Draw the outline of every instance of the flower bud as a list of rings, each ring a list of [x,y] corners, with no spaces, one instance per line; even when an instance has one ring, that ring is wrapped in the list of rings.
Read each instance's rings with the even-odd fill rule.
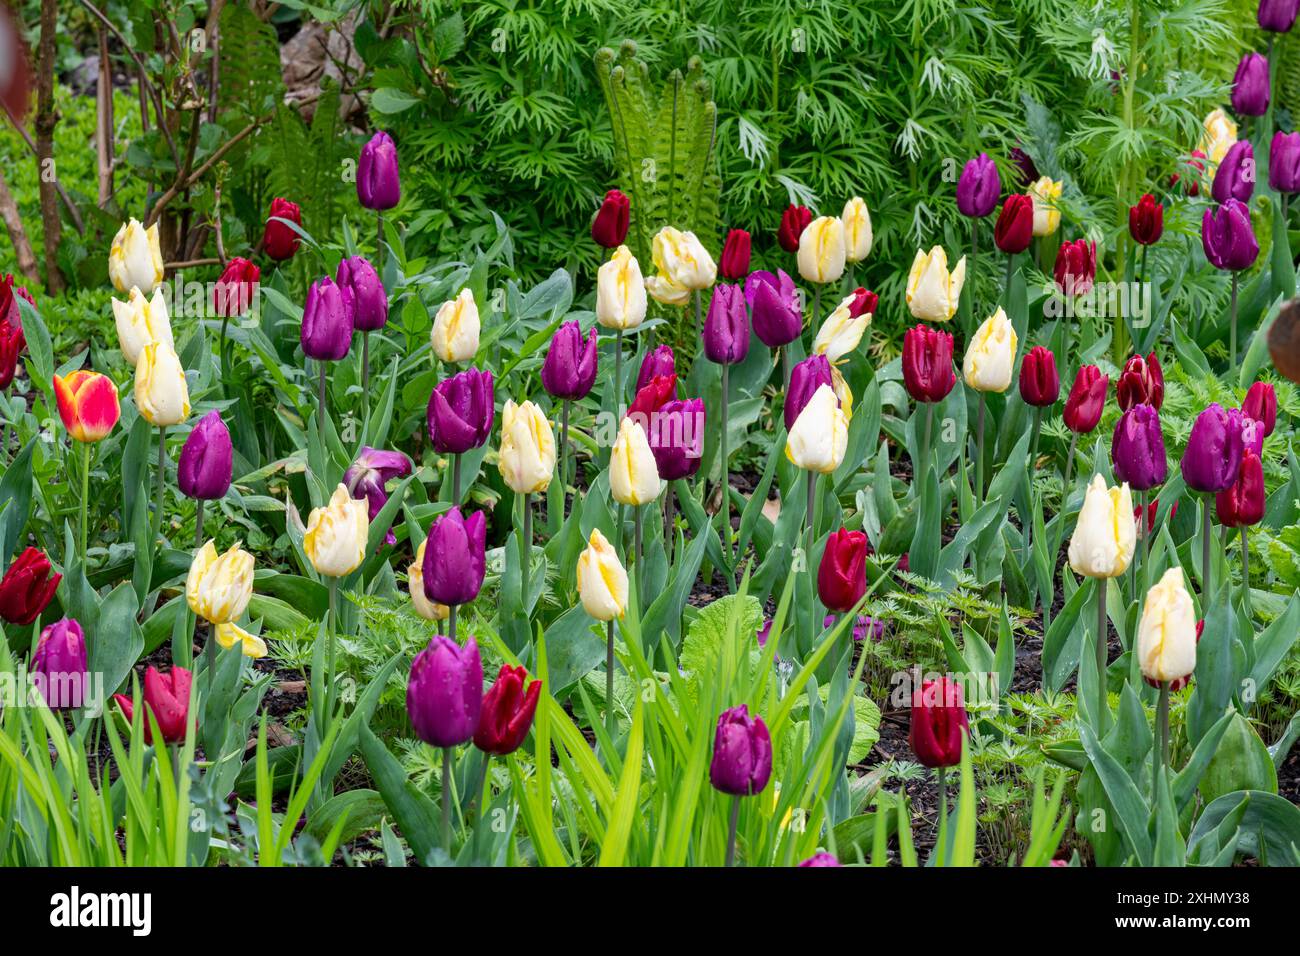
[[[831,363],[854,351],[858,346],[867,328],[871,323],[878,300],[876,294],[859,287],[843,300],[826,319],[818,331],[813,344],[813,354],[824,354]]]
[[[543,682],[535,680],[524,690],[527,674],[525,668],[502,664],[497,680],[483,697],[478,725],[473,737],[474,746],[486,753],[504,756],[513,752],[520,747],[532,725]]]
[[[771,776],[772,764],[772,745],[768,729],[760,716],[749,716],[748,707],[744,704],[722,712],[717,723],[710,772],[710,781],[713,787],[723,793],[739,796],[750,796],[760,793],[766,786]]]
[[[1233,484],[1216,494],[1216,508],[1218,519],[1221,525],[1229,528],[1248,527],[1259,523],[1264,517],[1266,506],[1266,492],[1261,460],[1253,450],[1247,449],[1243,453],[1239,474]]]
[[[791,203],[783,213],[778,231],[778,242],[782,249],[789,253],[796,253],[799,248],[800,238],[803,232],[812,220],[811,212],[807,207]]]
[[[1047,176],[1042,176],[1028,188],[1028,194],[1033,202],[1033,236],[1051,235],[1057,231],[1060,221],[1060,213],[1058,202],[1062,195],[1062,183]]]
[[[946,254],[942,247],[936,245],[927,253],[918,249],[908,277],[905,294],[906,302],[913,317],[934,322],[947,321],[955,315],[958,308],[962,288],[965,280],[966,258],[962,257],[949,274]]]
[[[1068,550],[1069,563],[1075,573],[1092,578],[1108,578],[1120,576],[1127,568],[1133,557],[1136,541],[1136,527],[1130,490],[1127,482],[1118,487],[1107,488],[1104,478],[1099,474],[1094,476],[1087,489],[1084,502]]]
[[[1137,404],[1148,404],[1158,411],[1163,404],[1164,390],[1163,373],[1156,353],[1152,351],[1145,359],[1140,355],[1133,355],[1126,361],[1117,384],[1117,401],[1121,409],[1125,411]]]
[[[614,549],[598,528],[593,528],[589,538],[589,544],[579,557],[577,565],[577,586],[582,605],[588,614],[598,620],[607,622],[624,616],[628,601],[628,577]]]
[[[115,298],[111,299],[120,348],[126,361],[133,366],[137,364],[144,347],[153,342],[161,341],[174,348],[174,343],[166,301],[161,288],[155,291],[151,300],[145,298],[138,288],[132,287],[127,303]]]
[[[951,334],[919,324],[905,333],[901,363],[905,388],[915,401],[930,403],[940,402],[950,393],[956,381],[953,369],[953,339]]]
[[[1260,53],[1251,51],[1242,56],[1234,75],[1231,101],[1234,111],[1240,116],[1262,116],[1266,114],[1270,98],[1269,67],[1268,60]]]
[[[1055,264],[1054,277],[1056,286],[1064,295],[1079,296],[1086,295],[1093,287],[1097,266],[1095,241],[1079,239],[1072,242],[1062,242]]]
[[[31,664],[29,678],[35,685],[51,710],[77,709],[88,703],[89,676],[86,647],[82,628],[76,620],[65,617],[42,630]]]
[[[486,571],[486,518],[481,510],[465,518],[457,506],[434,520],[421,552],[423,592],[427,601],[449,606],[458,606],[474,600],[480,592]]]
[[[818,569],[817,583],[820,600],[830,610],[842,612],[850,611],[866,592],[865,565],[868,545],[865,533],[841,528],[828,537]]]
[[[1204,252],[1211,265],[1223,270],[1239,271],[1249,268],[1259,255],[1259,246],[1252,227],[1249,210],[1246,205],[1234,198],[1230,198],[1219,207],[1205,209],[1202,221],[1202,240]]]
[[[744,360],[749,348],[749,322],[742,290],[739,285],[720,283],[714,287],[702,333],[704,351],[707,358],[718,364],[736,364]]]
[[[1050,407],[1059,399],[1060,381],[1054,354],[1048,349],[1042,346],[1035,346],[1025,356],[1021,364],[1019,388],[1022,399],[1029,405],[1037,407]]]
[[[317,572],[328,577],[345,577],[359,567],[365,555],[369,531],[369,521],[366,504],[351,497],[345,485],[339,483],[326,506],[313,509],[310,514],[303,541],[303,548]]]
[[[256,264],[245,258],[235,257],[228,262],[213,291],[213,309],[216,314],[231,318],[240,316],[249,311],[260,280],[260,269]]]
[[[61,574],[53,572],[50,560],[43,552],[33,547],[27,547],[9,566],[0,580],[0,617],[8,623],[26,627],[34,623],[51,601],[61,579]]]
[[[1240,417],[1233,417],[1217,403],[1212,403],[1198,415],[1193,425],[1180,465],[1182,475],[1187,486],[1193,490],[1205,493],[1217,493],[1230,487],[1238,478],[1244,447]]]
[[[747,231],[739,229],[731,229],[727,235],[719,265],[719,272],[724,278],[734,281],[744,280],[748,274],[751,255],[751,237]]]
[[[353,324],[355,329],[361,331],[375,331],[384,327],[388,319],[388,304],[387,293],[377,272],[368,260],[360,256],[354,256],[340,261],[336,274],[336,284],[351,300],[353,307]]]
[[[190,608],[197,616],[214,624],[236,621],[245,613],[253,594],[254,572],[254,557],[237,543],[218,556],[214,540],[209,540],[194,554],[186,580],[186,599]]]
[[[427,426],[433,449],[440,454],[460,454],[481,446],[490,435],[494,419],[494,390],[492,373],[471,367],[439,382],[431,393],[427,409]]]
[[[768,348],[777,348],[788,344],[798,338],[802,330],[802,310],[801,301],[791,277],[781,269],[774,274],[766,271],[756,271],[750,274],[745,283],[745,298],[750,308],[754,333]]]
[[[962,215],[973,218],[982,218],[987,216],[996,208],[1001,189],[1000,179],[996,165],[987,153],[981,152],[978,156],[968,161],[964,166],[957,183],[956,196],[958,209]]]
[[[1151,245],[1158,241],[1163,231],[1163,206],[1155,200],[1151,194],[1147,193],[1140,198],[1139,203],[1129,208],[1129,232],[1134,241],[1142,245]]]
[[[53,388],[60,417],[70,436],[78,442],[97,442],[109,434],[120,418],[120,408],[117,388],[107,376],[87,370],[76,370],[65,378],[56,374],[53,378]]]
[[[543,387],[553,397],[565,400],[579,400],[589,393],[595,382],[597,371],[597,331],[593,326],[584,340],[580,324],[576,321],[570,321],[561,324],[552,338],[542,365],[541,376]]]
[[[1241,409],[1244,415],[1262,424],[1265,437],[1273,433],[1277,417],[1277,400],[1274,386],[1268,382],[1256,381],[1250,386],[1242,403]]]
[[[163,342],[152,342],[143,349],[136,368],[134,395],[139,414],[156,427],[165,427],[180,424],[188,418],[191,410],[185,373],[178,356],[170,344]]]
[[[1244,204],[1248,203],[1253,193],[1256,177],[1256,168],[1252,146],[1249,140],[1240,140],[1230,147],[1217,167],[1211,189],[1215,202],[1224,203],[1233,198]]]
[[[873,233],[871,217],[865,202],[859,197],[852,197],[844,206],[841,217],[845,238],[845,256],[848,263],[861,262],[867,258],[873,245]]]
[[[997,247],[1011,256],[1026,250],[1032,241],[1034,220],[1034,202],[1027,194],[1015,193],[1006,199],[995,225],[994,240]]]
[[[364,208],[378,211],[390,209],[396,206],[400,200],[400,181],[397,150],[394,142],[387,132],[379,131],[374,134],[361,150],[356,173],[357,198]]]
[[[1080,367],[1073,385],[1066,400],[1063,417],[1065,425],[1078,434],[1090,433],[1099,423],[1104,406],[1110,380],[1094,365],[1086,365]]]
[[[596,243],[606,248],[615,249],[622,245],[628,232],[630,220],[630,202],[627,196],[617,189],[612,189],[607,192],[593,220],[591,227],[591,236]]]
[[[262,243],[262,248],[268,257],[277,261],[283,261],[291,258],[300,246],[301,238],[298,232],[286,223],[290,222],[301,227],[301,213],[299,205],[286,199],[277,197],[272,202],[269,215],[265,225]]]
[[[192,676],[190,671],[175,665],[169,672],[164,674],[151,664],[145,671],[143,697],[147,713],[153,715],[152,723],[146,715],[142,720],[145,739],[147,743],[153,744],[152,724],[157,724],[163,742],[171,744],[183,743],[186,738],[191,696]],[[114,697],[128,723],[134,720],[134,700],[118,693]]]
[[[1179,681],[1191,675],[1195,671],[1197,651],[1197,622],[1192,599],[1185,586],[1181,567],[1175,565],[1164,572],[1160,580],[1146,594],[1138,627],[1137,654],[1141,671],[1146,679],[1160,683]]]
[[[472,361],[479,348],[480,336],[480,314],[473,295],[466,287],[454,298],[443,303],[437,311],[431,332],[431,345],[434,352],[443,362],[450,363]]]
[[[479,650],[473,637],[462,649],[453,639],[437,634],[412,663],[406,695],[407,711],[416,734],[424,742],[436,747],[450,748],[471,740],[478,726],[481,711],[483,674]]]
[[[786,455],[791,462],[802,469],[824,474],[835,471],[843,460],[847,446],[848,417],[840,407],[840,402],[831,386],[822,384],[799,414],[787,437]]]
[[[999,307],[996,312],[982,323],[969,344],[964,358],[963,373],[966,384],[977,391],[986,392],[1004,392],[1011,385],[1017,345],[1017,336],[1003,309]]]
[[[645,318],[648,304],[647,297],[648,280],[643,280],[639,263],[626,246],[619,246],[609,261],[598,268],[596,315],[598,323],[604,327],[617,330],[626,330],[639,327]],[[690,294],[683,289],[682,301],[674,304],[683,304]]]
[[[847,260],[845,228],[838,217],[823,216],[813,220],[801,234],[797,256],[798,271],[805,281],[820,284],[838,281],[843,274]]]
[[[519,405],[508,399],[502,411],[502,430],[498,464],[500,473],[508,486],[517,494],[539,493],[548,487],[555,468],[556,452],[551,425],[540,408],[529,400]]]
[[[217,500],[225,496],[233,478],[233,448],[230,434],[218,411],[214,409],[208,413],[194,426],[183,445],[177,465],[177,478],[180,489],[187,497],[203,500]]]
[[[919,689],[913,692],[909,736],[909,743],[920,764],[935,769],[960,765],[964,737],[969,734],[969,722],[964,705],[962,685],[946,677],[942,677],[935,681],[924,681]]]
[[[1168,472],[1166,455],[1158,412],[1151,405],[1137,404],[1125,411],[1116,426],[1112,440],[1111,451],[1115,477],[1132,488],[1145,491],[1164,483]]]
[[[139,288],[144,295],[150,295],[164,280],[164,268],[159,241],[159,228],[157,222],[145,229],[140,222],[133,218],[120,227],[112,242],[109,255],[108,273],[115,289],[126,294],[133,288]]]
[[[300,332],[300,341],[304,354],[319,361],[337,361],[347,356],[350,349],[354,326],[354,304],[350,290],[339,286],[327,276],[319,279],[311,285],[307,295]]]
[[[662,482],[658,473],[656,462],[642,425],[630,418],[623,418],[611,452],[609,483],[611,493],[615,500],[624,505],[639,506],[655,500],[662,491]]]

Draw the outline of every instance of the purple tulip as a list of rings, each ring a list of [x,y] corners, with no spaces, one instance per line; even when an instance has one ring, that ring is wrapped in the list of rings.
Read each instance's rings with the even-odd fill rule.
[[[640,392],[656,376],[675,376],[675,358],[672,348],[667,345],[660,345],[646,353],[642,361],[636,383],[636,391]]]
[[[1217,168],[1212,185],[1212,196],[1216,202],[1225,203],[1229,198],[1238,200],[1243,203],[1248,203],[1253,192],[1256,176],[1256,167],[1251,142],[1243,139],[1235,143],[1227,152]]]
[[[483,692],[483,674],[480,654],[475,640],[471,638],[463,648],[449,637],[437,634],[412,662],[406,697],[407,711],[417,736],[426,743],[438,747],[453,747],[467,742],[473,737],[479,721]]]
[[[451,606],[469,603],[479,594],[485,575],[485,547],[486,521],[483,512],[475,512],[466,520],[458,507],[454,507],[433,522],[428,535],[423,566],[423,580],[425,595],[430,601]]]
[[[387,483],[390,479],[408,476],[412,470],[412,463],[406,455],[395,451],[378,450],[366,445],[344,475],[343,482],[352,498],[357,500],[366,499],[369,516],[373,522],[388,500]],[[388,545],[395,545],[396,539],[390,527],[386,533],[385,540]]]
[[[1010,158],[1019,170],[1019,188],[1023,189],[1041,178],[1039,172],[1032,158],[1017,145],[1010,152]]]
[[[1272,188],[1280,192],[1292,194],[1300,192],[1300,132],[1286,133],[1279,131],[1274,134],[1270,147],[1269,172],[1269,183]]]
[[[1259,246],[1253,231],[1248,206],[1235,199],[1229,199],[1218,207],[1205,210],[1202,223],[1202,238],[1205,255],[1211,264],[1220,269],[1237,271],[1250,267],[1258,256]]]
[[[858,615],[855,620],[852,630],[853,641],[860,643],[870,636],[877,642],[883,639],[885,628],[885,620],[867,615]],[[837,615],[831,614],[825,616],[823,620],[823,629],[829,629],[837,622]]]
[[[354,307],[354,327],[361,331],[374,331],[385,327],[388,317],[388,300],[386,291],[378,274],[369,261],[363,257],[357,256],[341,260],[336,275],[336,284],[351,294]]]
[[[231,484],[233,468],[233,452],[231,436],[218,411],[212,410],[197,423],[187,437],[180,454],[177,469],[178,484],[184,494],[192,499],[215,500],[224,497]]]
[[[772,767],[772,747],[769,732],[761,717],[749,717],[747,705],[741,705],[722,712],[717,722],[710,776],[711,786],[724,793],[742,796],[754,795],[762,791],[768,783]]]
[[[1257,21],[1260,28],[1264,30],[1281,33],[1288,32],[1295,22],[1300,5],[1300,0],[1260,0],[1257,12]]]
[[[799,868],[841,868],[842,865],[835,856],[825,851],[820,851],[813,856],[801,862],[796,866]]]
[[[382,131],[376,133],[362,149],[359,160],[356,180],[358,199],[363,207],[373,210],[385,210],[395,207],[400,199],[400,182],[397,152],[394,142],[388,134]]]
[[[438,383],[431,394],[427,409],[428,430],[434,450],[441,454],[460,454],[482,445],[491,433],[494,417],[493,373],[471,367]]]
[[[759,646],[764,647],[769,639],[773,622],[772,618],[766,618],[762,627],[756,633],[756,639]]]
[[[649,423],[644,426],[660,478],[669,481],[689,477],[696,473],[701,463],[705,422],[705,406],[702,398],[685,400],[669,400],[651,414]]]
[[[981,152],[978,156],[968,161],[965,165],[957,183],[956,196],[958,208],[962,215],[973,218],[982,218],[987,216],[996,208],[1000,194],[1000,179],[996,165],[985,152]]]
[[[767,271],[756,271],[750,274],[745,281],[744,294],[752,314],[753,331],[762,342],[770,348],[779,348],[795,340],[801,333],[803,325],[801,301],[792,278],[783,270],[779,270],[774,274]]]
[[[1122,414],[1113,433],[1111,452],[1116,480],[1128,483],[1134,490],[1147,490],[1164,482],[1168,472],[1166,455],[1158,412],[1149,404],[1135,404]]]
[[[1242,56],[1235,73],[1231,98],[1232,108],[1241,116],[1263,116],[1267,111],[1270,97],[1269,66],[1267,59],[1257,52],[1251,52]]]
[[[566,400],[578,400],[586,396],[593,386],[597,373],[597,330],[594,326],[589,332],[585,342],[578,321],[570,321],[560,325],[550,343],[541,370],[541,377],[544,389],[553,397]]]
[[[80,708],[87,699],[87,686],[89,682],[87,652],[82,628],[76,620],[65,617],[43,629],[31,665],[31,679],[51,709],[58,710]]]
[[[784,418],[787,430],[791,428],[800,413],[821,385],[833,385],[830,363],[824,355],[817,354],[810,357],[796,364],[791,372],[791,379],[787,391],[784,410]]]
[[[714,288],[703,330],[703,344],[706,357],[715,363],[730,365],[743,361],[749,350],[749,325],[743,292],[740,286],[735,284],[720,283]]]
[[[1236,481],[1244,450],[1240,413],[1235,418],[1217,403],[1212,403],[1195,419],[1180,466],[1186,485],[1193,490],[1208,493],[1217,493],[1229,487]]]
[[[307,295],[302,322],[300,338],[303,351],[309,357],[317,360],[336,361],[346,357],[349,351],[353,332],[354,306],[350,291],[339,286],[327,276],[312,284]]]

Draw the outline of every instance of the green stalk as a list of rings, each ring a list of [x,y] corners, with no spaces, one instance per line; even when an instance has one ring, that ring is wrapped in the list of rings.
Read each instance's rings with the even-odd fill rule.
[[[1201,612],[1203,617],[1208,614],[1209,605],[1213,592],[1213,587],[1210,556],[1211,552],[1212,523],[1211,508],[1212,496],[1207,494],[1203,498],[1202,547],[1202,593]]]
[[[166,426],[159,426],[159,435],[155,496],[155,514],[154,521],[156,530],[154,536],[155,540],[162,535],[162,528],[165,488],[165,471],[166,459],[165,440]]]
[[[195,537],[195,547],[196,551],[201,548],[203,543],[204,513],[205,500],[201,498],[196,500]]]
[[[324,360],[318,360],[319,371],[317,421],[319,435],[323,447],[326,409],[327,367]]]
[[[328,583],[329,601],[327,632],[327,644],[326,699],[327,703],[325,717],[327,723],[333,719],[336,701],[335,697],[336,693],[335,671],[336,663],[336,633],[338,625],[337,614],[337,599],[338,579],[331,576]]]
[[[729,380],[729,365],[723,363],[721,371],[720,438],[720,461],[722,501],[722,519],[721,540],[724,562],[728,570],[729,591],[734,590],[734,583],[732,545],[732,530],[730,517],[728,430]]]
[[[977,426],[976,465],[976,486],[975,490],[977,501],[982,504],[984,500],[984,437],[986,406],[986,396],[984,392],[979,391],[979,400]]]
[[[523,496],[523,523],[521,547],[521,574],[522,596],[521,601],[525,616],[528,616],[529,583],[532,540],[532,520],[531,495],[526,493]]]
[[[1095,646],[1098,677],[1098,701],[1099,705],[1098,718],[1108,710],[1106,669],[1108,654],[1108,628],[1106,602],[1107,592],[1107,579],[1098,577],[1098,626]]]
[[[730,868],[734,865],[736,841],[741,798],[738,794],[732,797],[732,805],[729,818],[729,829],[725,863],[726,868]]]
[[[818,633],[815,610],[815,605],[817,597],[816,574],[812,557],[816,532],[815,528],[816,524],[815,519],[817,472],[810,470],[807,473],[807,513],[806,517],[807,537],[805,560],[807,567],[810,591],[809,600],[809,608],[812,621],[812,638],[814,642]]]
[[[1169,767],[1170,733],[1169,713],[1170,709],[1170,682],[1161,682],[1159,686],[1159,694],[1155,724],[1155,731],[1152,749],[1152,806],[1156,803],[1158,791],[1159,771],[1160,766]]]
[[[1240,529],[1240,536],[1242,560],[1242,600],[1247,619],[1251,618],[1251,601],[1249,575],[1248,527],[1244,525]]]
[[[569,428],[570,404],[569,400],[563,400],[562,405],[560,463],[560,476],[562,496],[562,521],[568,517],[568,501],[567,494],[568,484]]]
[[[623,401],[622,374],[622,347],[623,333],[620,328],[616,333],[615,378],[615,413],[621,417],[621,413]],[[698,291],[697,294],[697,313],[698,311]]]
[[[612,619],[607,624],[606,673],[606,698],[605,702],[606,712],[606,729],[612,745],[616,735],[616,723],[614,707],[614,664],[615,660],[614,647],[614,623]]]
[[[443,848],[450,858],[452,845],[451,806],[453,783],[453,747],[442,747],[442,765],[441,824]]]
[[[1237,366],[1237,336],[1239,271],[1233,270],[1232,276],[1230,312],[1229,369],[1235,373]]]
[[[1033,483],[1036,471],[1036,463],[1040,433],[1042,407],[1035,406],[1034,411],[1028,470],[1029,475],[1028,506],[1031,513],[1025,517],[1024,525],[1025,564],[1029,564],[1032,554],[1033,509]]]
[[[86,565],[88,518],[88,499],[90,460],[90,443],[82,442],[82,464],[80,514],[80,555],[83,571]]]
[[[643,562],[643,517],[644,505],[633,505],[634,529],[634,570],[637,589],[638,604],[644,609],[646,602],[644,587],[644,576],[642,568]]]

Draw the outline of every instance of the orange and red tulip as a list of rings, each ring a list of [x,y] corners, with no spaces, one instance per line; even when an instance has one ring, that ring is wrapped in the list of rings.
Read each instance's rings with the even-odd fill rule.
[[[59,413],[65,427],[73,439],[82,442],[97,442],[109,434],[120,418],[118,391],[111,379],[100,373],[78,369],[65,377],[54,375],[53,384]]]

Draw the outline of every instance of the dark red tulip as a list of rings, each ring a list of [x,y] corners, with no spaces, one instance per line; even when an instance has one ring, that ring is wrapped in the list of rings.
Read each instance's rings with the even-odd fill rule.
[[[1125,411],[1137,404],[1148,404],[1158,411],[1163,403],[1164,391],[1163,374],[1157,355],[1153,350],[1145,359],[1140,355],[1133,355],[1126,362],[1117,383],[1117,400],[1121,410]]]
[[[1207,157],[1203,151],[1198,149],[1192,151],[1187,159],[1183,161],[1181,173],[1176,172],[1170,176],[1170,188],[1172,189],[1179,184],[1184,174],[1188,177],[1184,188],[1185,195],[1194,197],[1200,194],[1200,183],[1205,171],[1204,161]]]
[[[848,310],[851,318],[857,318],[865,314],[874,314],[878,304],[878,294],[860,287],[855,289],[848,298]]]
[[[0,321],[0,390],[6,389],[11,384],[16,373],[18,359],[25,347],[25,333],[21,326],[14,325],[7,321]]]
[[[37,548],[27,547],[9,567],[0,581],[0,616],[9,623],[24,626],[31,625],[49,604],[61,579],[60,573],[52,573],[52,566],[47,556]]]
[[[1020,393],[1025,402],[1033,406],[1046,407],[1055,403],[1059,397],[1060,381],[1054,354],[1048,349],[1042,346],[1035,346],[1025,356],[1022,362],[1019,383]]]
[[[638,413],[644,415],[647,419],[675,396],[676,384],[676,374],[654,375],[646,385],[639,389],[627,411],[626,418]]]
[[[853,608],[866,591],[865,565],[867,550],[867,538],[864,532],[839,529],[828,537],[818,570],[818,592],[823,604],[830,610],[846,612]]]
[[[627,196],[617,189],[611,189],[606,194],[591,225],[591,236],[596,243],[606,248],[613,249],[623,244],[629,228],[630,216],[630,202]]]
[[[961,685],[944,676],[935,681],[926,681],[913,693],[909,742],[919,761],[929,768],[944,768],[960,764],[963,736],[970,732]]]
[[[1158,241],[1163,231],[1163,206],[1149,193],[1143,195],[1137,204],[1129,208],[1129,231],[1135,242],[1144,245],[1151,245]]]
[[[1086,365],[1080,368],[1066,401],[1063,418],[1067,427],[1079,434],[1085,434],[1092,431],[1100,420],[1104,407],[1109,384],[1109,380],[1096,366]]]
[[[1263,519],[1266,503],[1266,494],[1261,460],[1252,449],[1246,449],[1243,453],[1238,477],[1232,485],[1216,494],[1216,510],[1219,522],[1224,527],[1236,528],[1257,524]]]
[[[1027,194],[1016,193],[1006,197],[995,225],[994,240],[999,250],[1012,255],[1025,251],[1029,246],[1033,237],[1033,201]]]
[[[905,332],[901,362],[905,387],[913,399],[919,402],[935,403],[943,400],[954,387],[956,380],[952,365],[953,359],[953,339],[951,334],[933,329],[923,324],[919,324]]]
[[[163,674],[155,666],[148,666],[144,681],[144,701],[147,714],[151,712],[165,743],[179,743],[185,740],[188,720],[192,677],[191,671],[174,665],[169,673]],[[128,722],[134,719],[134,703],[131,698],[119,694],[114,697]],[[143,724],[145,740],[152,744],[152,728],[146,715]]]
[[[524,690],[527,673],[526,668],[502,665],[497,679],[482,699],[477,728],[473,737],[473,744],[486,753],[504,756],[513,752],[521,746],[533,722],[543,682],[535,680]]]
[[[286,260],[292,257],[299,247],[301,239],[298,233],[285,223],[276,220],[282,219],[301,226],[301,211],[298,205],[286,199],[277,197],[272,201],[270,213],[265,226],[262,247],[264,252],[271,258],[278,261]]]
[[[727,236],[719,263],[719,272],[722,277],[734,281],[743,280],[748,274],[751,255],[751,236],[747,231],[739,229],[731,229]]]
[[[1149,535],[1153,532],[1158,511],[1159,502],[1158,498],[1154,498],[1147,506],[1145,526],[1145,534]],[[1138,525],[1137,529],[1139,536],[1143,536],[1142,506],[1139,504],[1134,507],[1134,518]],[[1167,520],[1172,521],[1176,516],[1178,508],[1178,502],[1174,502],[1170,510]]]
[[[15,277],[11,274],[4,274],[0,279],[0,322],[6,322],[21,330],[22,325],[21,314],[17,301],[19,297],[35,307],[36,303],[32,295],[25,287],[16,285]]]
[[[1020,188],[1025,188],[1040,178],[1040,174],[1032,158],[1018,146],[1011,148],[1009,156],[1013,163],[1017,166],[1019,171],[1018,184]]]
[[[1241,407],[1243,414],[1263,425],[1265,437],[1271,435],[1275,428],[1277,416],[1277,401],[1275,389],[1272,384],[1256,380],[1249,388]]]
[[[800,237],[812,220],[812,214],[807,207],[790,204],[783,213],[778,231],[778,241],[782,249],[790,253],[794,253],[798,251]]]
[[[1094,241],[1080,239],[1062,243],[1056,259],[1054,274],[1055,283],[1063,294],[1078,296],[1086,295],[1093,287],[1096,271],[1096,245]]]
[[[213,291],[213,307],[217,315],[228,317],[236,317],[244,314],[249,310],[260,279],[260,268],[250,260],[236,256],[230,260],[216,284]]]

